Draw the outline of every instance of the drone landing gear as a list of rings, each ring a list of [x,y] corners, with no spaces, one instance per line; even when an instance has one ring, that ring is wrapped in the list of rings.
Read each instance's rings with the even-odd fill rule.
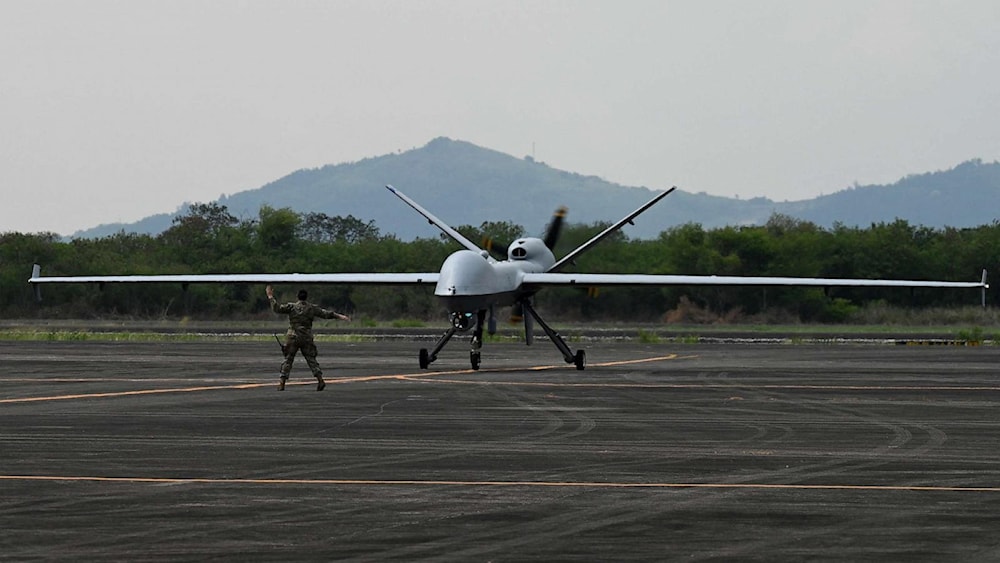
[[[586,355],[584,350],[578,350],[574,353],[569,347],[563,338],[540,317],[527,300],[520,301],[525,314],[525,320],[529,319],[540,326],[559,351],[563,354],[566,363],[574,364],[577,370],[584,370],[586,366]],[[439,353],[457,331],[465,331],[472,327],[471,315],[455,314],[452,318],[452,326],[442,335],[431,352],[424,348],[419,351],[419,364],[421,369],[427,369],[430,364],[436,360]],[[470,363],[473,370],[479,370],[481,363],[481,350],[483,342],[483,332],[486,319],[486,310],[479,310],[477,314],[471,343],[470,356]],[[531,329],[527,328],[526,333],[527,342],[530,346],[532,340]],[[530,320],[526,327],[531,327]]]
[[[425,347],[419,351],[419,364],[421,369],[425,369],[437,359],[437,355],[444,347],[456,332],[467,330],[470,326],[468,317],[463,315],[454,315],[452,321],[452,325],[437,342],[433,350],[429,352]],[[483,328],[486,318],[486,310],[480,310],[477,314],[475,327],[471,341],[470,363],[473,370],[479,370],[481,361],[481,351],[483,340]]]
[[[544,321],[533,308],[527,300],[522,300],[521,304],[525,313],[527,314],[526,319],[530,316],[543,330],[556,347],[563,354],[565,362],[575,364],[577,370],[584,370],[586,365],[586,356],[584,350],[577,350],[575,354],[571,350],[563,338]],[[527,341],[530,345],[530,334]]]

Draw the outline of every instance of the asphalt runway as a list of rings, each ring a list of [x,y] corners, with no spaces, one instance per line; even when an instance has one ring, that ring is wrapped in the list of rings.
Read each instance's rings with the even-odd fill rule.
[[[234,341],[180,343],[0,342],[0,560],[174,561],[179,560],[444,560],[465,561],[1000,560],[1000,347],[913,346],[585,343],[590,366],[582,372],[565,363],[550,344],[487,343],[480,372],[470,371],[465,347],[455,341],[427,371],[417,369],[417,349],[427,342],[319,343],[329,385],[320,393],[300,359],[286,392],[276,391],[277,345]]]

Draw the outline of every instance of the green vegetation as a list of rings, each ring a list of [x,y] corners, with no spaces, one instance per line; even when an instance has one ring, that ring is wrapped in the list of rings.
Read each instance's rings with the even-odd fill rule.
[[[970,344],[977,345],[983,343],[988,339],[983,328],[981,327],[972,327],[974,328],[960,330],[958,333],[958,340]],[[988,340],[996,341],[996,335]]]
[[[44,275],[290,272],[434,272],[456,245],[442,237],[404,242],[354,218],[261,207],[257,218],[237,219],[219,204],[196,204],[158,236],[121,233],[102,238],[63,241],[55,234],[0,233],[0,318],[81,319],[238,320],[245,323],[273,321],[262,287],[249,284],[210,285],[128,284],[44,286],[44,303],[37,305],[26,282],[32,262],[42,263]],[[776,214],[766,225],[707,230],[694,223],[671,228],[653,240],[632,240],[618,232],[579,259],[576,271],[668,274],[974,280],[987,265],[995,281],[1000,260],[1000,223],[967,229],[934,229],[913,226],[902,220],[859,228],[839,226],[829,229]],[[567,323],[618,322],[634,326],[645,323],[708,327],[722,325],[796,326],[805,323],[920,326],[925,325],[999,326],[995,309],[981,310],[976,290],[847,288],[755,287],[604,287],[598,292],[563,287],[538,293],[536,305],[550,317]],[[393,321],[395,327],[419,327],[440,321],[442,310],[428,287],[326,286],[310,286],[311,300],[352,314],[358,327]],[[474,241],[489,238],[499,241],[525,231],[506,222],[457,227]],[[563,255],[605,225],[567,224],[555,255]],[[279,298],[293,300],[296,287],[278,286]],[[989,304],[1000,300],[1000,284],[994,283],[987,298]]]
[[[638,337],[639,341],[643,343],[654,344],[661,342],[661,339],[657,333],[653,331],[645,330],[638,330]]]
[[[420,328],[426,325],[423,321],[415,319],[398,319],[393,321],[392,321],[391,325],[395,328]]]
[[[217,339],[222,340],[248,340],[253,341],[264,340],[264,336],[258,335],[213,335],[201,333],[164,333],[139,331],[105,332],[92,332],[85,330],[56,330],[52,331],[21,329],[13,330],[0,330],[0,340],[13,341],[85,341],[138,342],[173,342]]]

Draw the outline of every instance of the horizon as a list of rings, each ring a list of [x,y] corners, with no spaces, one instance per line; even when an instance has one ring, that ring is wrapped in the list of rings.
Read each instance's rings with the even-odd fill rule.
[[[174,209],[155,213],[138,218],[132,221],[104,223],[83,228],[70,233],[56,233],[65,238],[70,238],[87,231],[104,227],[133,224],[155,216],[164,215],[172,215],[183,213],[188,206],[199,203],[220,202],[224,205],[229,198],[244,192],[257,190],[267,185],[302,171],[317,171],[329,167],[349,166],[363,160],[377,159],[383,157],[415,151],[422,149],[435,140],[443,138],[456,143],[468,143],[480,149],[491,151],[495,150],[488,147],[481,147],[460,139],[449,139],[445,137],[436,137],[419,147],[415,147],[399,153],[389,153],[381,155],[376,155],[353,161],[297,169],[265,183],[260,186],[231,194],[225,194],[212,200],[204,201],[187,201],[180,204]],[[981,159],[973,158],[955,164],[947,168],[939,170],[931,170],[909,173],[888,184],[858,184],[847,186],[832,192],[819,194],[813,197],[799,200],[789,200],[780,202],[764,196],[728,196],[696,192],[677,186],[678,191],[699,195],[703,194],[712,196],[738,200],[747,200],[762,197],[776,203],[791,203],[808,201],[853,189],[871,187],[889,187],[909,177],[950,171],[964,164],[978,161],[984,164],[996,164],[1000,161],[985,162]],[[644,188],[654,191],[666,189],[647,186],[631,186],[618,184],[625,188]],[[553,167],[541,160],[537,160],[538,163],[560,171],[575,174],[580,174],[570,170],[563,170]],[[505,153],[500,153],[515,159],[519,157]],[[611,180],[604,178],[600,179],[612,183],[616,183]]]

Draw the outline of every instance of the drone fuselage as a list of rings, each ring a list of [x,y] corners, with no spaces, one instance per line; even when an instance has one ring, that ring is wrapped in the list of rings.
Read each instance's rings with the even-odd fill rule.
[[[548,270],[555,261],[554,255],[540,238],[520,238],[509,246],[507,260],[497,261],[485,251],[459,250],[449,256],[442,265],[434,293],[451,313],[470,313],[497,307],[512,305],[520,299],[533,293],[538,289],[523,286],[522,277],[527,273],[542,273]]]

